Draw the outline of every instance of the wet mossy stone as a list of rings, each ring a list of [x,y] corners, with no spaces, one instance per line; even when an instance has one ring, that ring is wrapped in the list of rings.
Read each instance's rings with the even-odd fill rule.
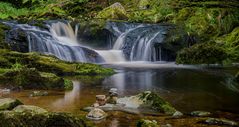
[[[163,99],[157,94],[153,92],[149,91],[146,91],[138,95],[140,98],[144,103],[143,107],[144,106],[146,106],[158,111],[169,115],[173,115],[173,114],[178,111],[168,102]]]
[[[149,120],[141,119],[143,120],[138,121],[137,123],[137,127],[160,127],[157,122],[158,121],[152,120],[153,121]]]
[[[9,27],[8,27],[0,22],[0,49],[9,49],[9,47],[7,43],[6,44],[5,39],[6,31],[9,30]]]
[[[128,18],[128,17],[127,13],[125,9],[122,5],[121,3],[117,2],[112,5],[106,8],[99,12],[97,16],[96,16],[97,18],[106,19],[122,20],[127,20]]]
[[[227,58],[227,54],[223,48],[218,46],[217,44],[206,43],[202,43],[200,44],[196,44],[189,48],[182,49],[177,55],[176,62],[178,64],[222,64],[223,60],[224,60]]]
[[[16,99],[6,98],[2,99],[0,99],[0,110],[11,110],[17,106],[20,105],[24,104],[23,103]]]
[[[88,123],[86,123],[84,119],[79,117],[74,116],[70,114],[64,113],[58,113],[48,112],[43,109],[40,108],[35,106],[25,106],[24,108],[22,107],[17,107],[16,110],[10,111],[1,111],[0,114],[0,126],[3,127],[89,127]]]

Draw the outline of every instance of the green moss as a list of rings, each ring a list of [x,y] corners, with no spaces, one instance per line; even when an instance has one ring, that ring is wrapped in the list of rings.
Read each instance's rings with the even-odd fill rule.
[[[64,86],[65,90],[72,90],[73,88],[73,82],[71,80],[65,79],[64,80]]]
[[[169,103],[161,98],[160,96],[153,92],[147,91],[143,93],[142,93],[139,95],[141,100],[143,100],[145,104],[150,106],[152,108],[156,110],[166,114],[173,115],[177,110]]]
[[[96,16],[97,18],[110,19],[123,20],[128,19],[127,12],[126,12],[124,7],[119,3],[116,3],[106,8],[99,12],[97,16]]]
[[[6,98],[2,99],[0,99],[0,110],[11,110],[17,106],[20,105],[24,104],[23,103],[16,99]]]
[[[139,120],[137,123],[137,127],[160,127],[157,123],[157,121],[153,120],[154,121],[147,120],[141,119],[143,120]]]
[[[7,44],[5,42],[5,31],[9,29],[8,27],[1,23],[0,24],[0,49],[8,49],[9,48]]]
[[[186,48],[182,50],[177,54],[176,63],[179,64],[214,64],[219,63],[217,64],[222,64],[223,60],[224,60],[227,58],[227,54],[222,48],[215,44],[205,43],[201,43],[203,44],[198,44],[191,46],[193,47],[187,48]]]

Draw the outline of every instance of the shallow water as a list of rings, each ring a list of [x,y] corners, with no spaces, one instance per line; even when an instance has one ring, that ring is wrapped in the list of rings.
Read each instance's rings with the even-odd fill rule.
[[[223,112],[229,112],[234,114],[232,119],[238,120],[239,108],[239,97],[238,86],[233,86],[227,83],[232,75],[233,75],[239,70],[238,68],[234,68],[206,67],[178,66],[172,63],[151,64],[139,63],[120,63],[122,64],[106,65],[106,66],[115,68],[118,73],[109,77],[104,78],[98,77],[81,77],[73,78],[74,86],[74,90],[66,92],[62,91],[49,91],[49,96],[39,97],[29,97],[30,91],[16,92],[6,95],[2,95],[5,97],[14,97],[20,99],[23,103],[31,105],[36,105],[54,112],[70,112],[76,114],[81,114],[85,115],[87,112],[82,111],[81,109],[94,103],[95,101],[95,95],[100,94],[106,94],[110,88],[117,88],[121,97],[137,94],[140,92],[147,90],[155,91],[179,110],[184,113],[188,113],[195,110],[200,110],[209,111],[214,113]],[[137,120],[145,115],[135,115],[119,112],[110,112],[108,119],[96,122],[96,126],[113,126],[117,127],[126,126],[134,126]],[[162,123],[169,123],[179,126],[177,120],[169,120],[164,117],[158,117],[146,116],[150,119],[156,119]],[[195,123],[187,123],[191,125]],[[173,123],[176,121],[177,124]]]

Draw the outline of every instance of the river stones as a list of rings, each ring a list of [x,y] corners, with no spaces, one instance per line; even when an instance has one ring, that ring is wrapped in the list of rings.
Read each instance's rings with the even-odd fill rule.
[[[205,123],[212,125],[221,125],[234,126],[238,126],[238,123],[234,121],[229,120],[221,118],[209,118],[205,120]]]
[[[199,117],[203,117],[210,116],[212,114],[210,112],[202,111],[194,111],[190,113],[190,115]]]
[[[89,119],[94,120],[99,120],[103,119],[108,115],[101,109],[97,108],[93,108],[87,115],[86,117]]]
[[[181,111],[176,111],[173,115],[174,118],[178,118],[184,115],[182,114],[184,113],[179,112]]]
[[[109,91],[109,96],[107,98],[107,103],[112,104],[117,104],[118,95],[117,90],[116,88],[111,88]]]
[[[14,108],[19,105],[22,105],[22,102],[18,101],[20,100],[9,98],[3,98],[5,99],[0,99],[0,110],[10,110]]]

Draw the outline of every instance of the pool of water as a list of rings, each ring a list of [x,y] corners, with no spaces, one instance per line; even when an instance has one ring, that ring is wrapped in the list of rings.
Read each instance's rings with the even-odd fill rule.
[[[140,64],[132,63],[128,64],[120,63],[122,64],[104,65],[116,69],[117,73],[109,77],[104,78],[99,76],[95,77],[86,77],[88,76],[72,78],[74,85],[73,91],[49,91],[49,96],[37,97],[29,97],[30,91],[14,92],[7,95],[2,95],[5,97],[14,97],[19,99],[26,104],[39,106],[55,112],[68,112],[76,114],[87,114],[87,112],[81,111],[82,108],[92,105],[95,101],[95,95],[100,94],[107,94],[110,88],[117,88],[119,92],[119,97],[134,95],[147,90],[156,92],[180,111],[184,113],[188,113],[195,110],[200,110],[214,112],[228,112],[236,115],[235,119],[238,120],[239,118],[237,115],[239,112],[239,97],[238,84],[229,82],[231,78],[239,69],[237,68],[204,67],[186,66],[179,66],[172,63],[154,64]],[[133,126],[136,121],[143,117],[150,117],[152,116],[136,115],[119,112],[110,112],[108,119],[96,122],[95,124],[101,126]],[[160,118],[159,121],[166,122]],[[159,119],[154,117],[151,119]]]

